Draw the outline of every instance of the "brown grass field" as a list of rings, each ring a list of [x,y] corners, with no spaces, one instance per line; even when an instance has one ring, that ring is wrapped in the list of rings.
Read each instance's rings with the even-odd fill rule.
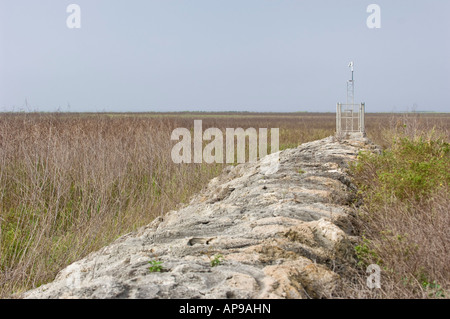
[[[156,217],[184,203],[223,169],[224,164],[173,164],[170,153],[175,142],[170,140],[170,133],[177,127],[193,128],[194,119],[203,119],[203,130],[209,127],[226,128],[280,128],[280,149],[295,147],[302,143],[333,135],[335,130],[335,113],[150,113],[72,114],[0,113],[0,298],[5,298],[51,281],[62,268],[111,242],[120,236],[149,223]],[[425,213],[408,219],[402,210],[404,205],[396,204],[382,210],[383,218],[371,218],[373,222],[358,226],[376,242],[377,233],[391,223],[404,227],[399,232],[417,235],[416,241],[428,244],[417,251],[424,256],[431,248],[433,258],[411,258],[419,267],[432,267],[432,277],[443,290],[448,289],[448,245],[445,250],[438,245],[449,244],[448,193],[442,192],[433,199],[422,203]],[[409,137],[429,136],[431,131],[449,142],[450,114],[366,114],[366,129],[369,139],[388,150],[399,133]],[[409,292],[395,285],[376,294],[364,290],[361,283],[364,277],[355,269],[355,280],[351,281],[346,296],[351,298],[394,297],[428,297],[427,290]],[[397,255],[387,256],[384,251],[376,253],[386,262],[395,257],[399,263]],[[430,220],[431,207],[435,207],[439,218]],[[370,172],[362,169],[357,177],[360,181]],[[442,237],[438,242],[428,239],[434,233]],[[406,260],[402,266],[402,277],[408,272]],[[393,222],[392,215],[403,217]],[[368,224],[373,233],[365,228]],[[421,227],[419,232],[414,227]]]

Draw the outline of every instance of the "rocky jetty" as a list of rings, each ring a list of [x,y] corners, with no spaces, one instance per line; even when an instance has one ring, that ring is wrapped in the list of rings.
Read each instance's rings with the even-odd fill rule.
[[[355,200],[355,189],[346,172],[349,162],[355,160],[360,149],[377,149],[366,138],[338,139],[330,137],[266,156],[258,162],[229,166],[187,205],[176,211],[172,211],[137,231],[123,236],[110,245],[70,265],[61,271],[53,282],[22,294],[23,298],[261,298],[316,298],[331,297],[341,286],[341,275],[354,257],[352,225],[353,214],[349,204]],[[152,271],[150,261],[155,261]]]

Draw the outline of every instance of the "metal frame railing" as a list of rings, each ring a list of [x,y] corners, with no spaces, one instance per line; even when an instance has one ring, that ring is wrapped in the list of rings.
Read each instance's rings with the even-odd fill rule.
[[[355,104],[349,104],[337,103],[336,116],[336,129],[337,133],[347,133],[356,132],[365,133],[365,103]]]

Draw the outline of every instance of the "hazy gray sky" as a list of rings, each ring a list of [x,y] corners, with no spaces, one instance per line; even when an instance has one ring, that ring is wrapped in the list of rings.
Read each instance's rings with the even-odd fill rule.
[[[346,82],[350,76],[348,62],[355,61],[356,101],[366,102],[367,112],[404,111],[416,104],[419,111],[450,111],[450,0],[421,1],[301,0],[94,0],[0,0],[0,111],[23,108],[26,98],[32,110],[53,111],[57,109],[75,111],[178,111],[189,110],[212,111],[334,111],[336,102],[345,102]],[[68,29],[66,8],[71,2],[81,6],[81,29]],[[369,29],[365,23],[370,14],[365,11],[372,2],[381,6],[381,29]]]

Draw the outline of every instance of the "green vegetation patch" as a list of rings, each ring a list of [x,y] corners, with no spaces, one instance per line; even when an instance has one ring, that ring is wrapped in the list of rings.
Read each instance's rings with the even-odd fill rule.
[[[413,199],[417,201],[428,198],[435,192],[439,192],[439,189],[449,185],[450,181],[450,150],[449,143],[442,140],[431,140],[427,141],[422,138],[414,141],[407,138],[400,138],[394,142],[391,149],[385,151],[380,155],[367,152],[361,152],[358,157],[358,161],[353,167],[354,176],[369,177],[369,180],[357,179],[359,188],[369,199],[364,201],[372,204],[391,203],[398,200],[404,201]]]

